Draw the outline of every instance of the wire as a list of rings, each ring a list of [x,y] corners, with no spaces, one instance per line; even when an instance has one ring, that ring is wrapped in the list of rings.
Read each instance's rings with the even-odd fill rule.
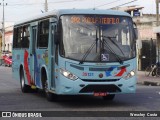
[[[14,22],[16,21],[11,21],[5,20],[5,22]],[[2,21],[0,21],[0,22],[4,22]]]
[[[129,4],[133,2],[136,2],[138,0],[133,0],[133,1],[126,3],[119,5],[108,9],[116,8],[124,5]]]
[[[116,2],[120,1],[122,0],[117,0],[112,2],[111,2],[99,5],[94,8],[96,8],[108,5]],[[136,1],[138,0],[133,0],[133,1],[122,4],[115,7],[109,8],[110,9],[114,8],[128,4],[129,4]]]
[[[67,1],[62,1],[52,2],[48,2],[48,3],[52,4],[55,3],[53,4],[58,3],[63,3],[72,2],[83,1],[85,0],[69,0]],[[43,3],[31,3],[29,4],[17,4],[7,5],[10,6],[21,6],[24,5],[22,6],[30,5],[34,5],[45,4]]]
[[[112,2],[111,2],[99,5],[94,8],[105,6],[116,2],[121,1],[122,0],[117,0]]]

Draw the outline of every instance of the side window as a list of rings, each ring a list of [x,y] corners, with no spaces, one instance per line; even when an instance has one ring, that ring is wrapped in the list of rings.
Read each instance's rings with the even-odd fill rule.
[[[29,30],[29,26],[24,26],[23,29],[23,35],[22,44],[22,48],[29,48],[30,35]]]
[[[39,32],[39,37],[38,35],[39,38],[37,43],[37,47],[40,48],[47,48],[48,46],[49,31],[49,20],[44,20],[46,21],[41,21],[39,25],[39,30],[38,28]]]
[[[18,33],[17,46],[16,48],[21,48],[21,44],[23,36],[23,28],[21,27],[18,28]]]
[[[17,38],[17,28],[14,28],[13,41],[13,48],[17,48],[18,44],[17,46],[18,43]]]
[[[29,30],[29,26],[28,25],[26,26],[22,26],[15,28],[14,29],[13,45],[13,48],[29,48],[29,43],[30,37]]]

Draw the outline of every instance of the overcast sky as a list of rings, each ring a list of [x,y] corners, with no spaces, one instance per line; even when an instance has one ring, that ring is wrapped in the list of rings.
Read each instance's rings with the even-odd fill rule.
[[[9,5],[5,6],[5,21],[10,22],[15,22],[29,17],[43,13],[40,11],[44,11],[44,4],[45,0],[5,0],[3,1]],[[95,7],[99,9],[108,9],[117,6],[133,1],[134,0],[48,0],[48,5],[49,3],[48,10],[50,11],[55,9],[72,8],[93,8]],[[126,6],[135,5],[141,6],[146,8],[143,9],[143,13],[154,14],[156,13],[155,7],[156,8],[155,4],[155,0],[138,0],[135,2],[133,2],[129,4],[124,5]],[[3,0],[0,0],[1,5],[0,8],[0,23],[2,20],[2,15],[3,11],[2,10],[2,6]]]

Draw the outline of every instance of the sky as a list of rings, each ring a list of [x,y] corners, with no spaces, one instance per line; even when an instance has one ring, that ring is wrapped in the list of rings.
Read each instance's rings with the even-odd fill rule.
[[[119,5],[127,6],[136,5],[144,7],[143,12],[143,13],[148,14],[154,14],[156,13],[156,9],[155,0],[138,0],[134,2],[133,2],[130,1],[134,1],[132,0],[48,0],[48,11],[54,10],[57,9],[76,8],[81,8],[83,9],[88,8],[107,9],[117,6],[121,6]],[[4,3],[7,3],[7,6],[4,7],[5,14],[5,21],[13,23],[30,17],[41,14],[43,14],[42,11],[44,11],[44,4],[45,0],[4,0]],[[2,22],[3,8],[2,6],[3,0],[0,0],[1,5],[0,6],[0,23]],[[128,3],[130,4],[122,5],[129,2],[130,2],[132,3]]]

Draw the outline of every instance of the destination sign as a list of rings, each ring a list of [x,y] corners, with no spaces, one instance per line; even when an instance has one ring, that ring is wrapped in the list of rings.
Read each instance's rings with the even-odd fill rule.
[[[81,17],[77,16],[74,16],[70,17],[70,19],[71,23],[76,24],[80,23],[93,24],[119,24],[120,23],[120,19],[117,17],[106,17],[108,16],[100,17],[94,17],[86,16],[88,17],[83,16]]]

